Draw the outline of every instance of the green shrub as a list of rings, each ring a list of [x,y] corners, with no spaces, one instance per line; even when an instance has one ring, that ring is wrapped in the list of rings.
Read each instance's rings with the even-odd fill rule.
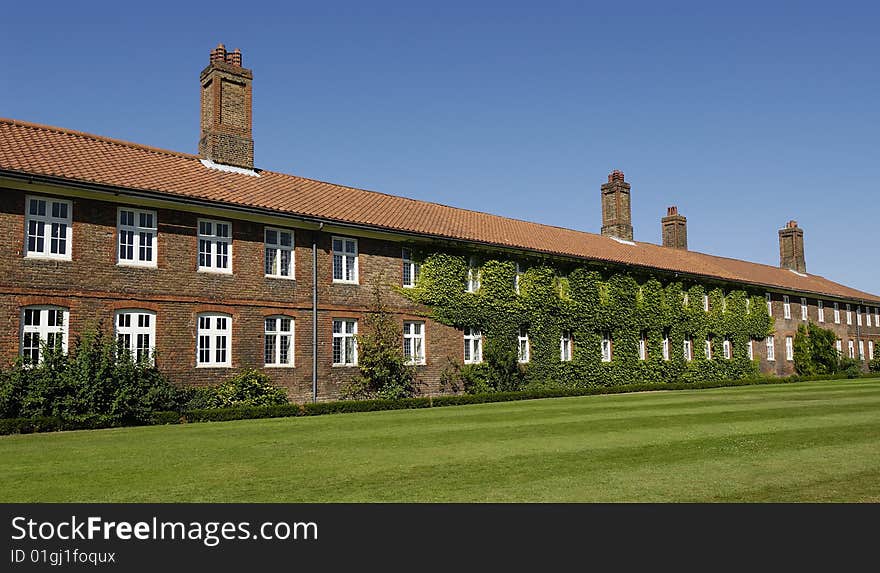
[[[820,327],[811,322],[807,325],[799,325],[794,341],[794,363],[796,371],[802,375],[818,375],[831,374],[840,370],[839,357],[835,346],[836,336],[834,332]]]
[[[208,408],[224,408],[246,406],[269,406],[285,404],[289,402],[286,392],[282,389],[275,386],[267,375],[254,369],[247,369],[217,386],[204,391],[196,392],[199,397],[203,397],[208,404]]]
[[[861,361],[853,358],[841,358],[839,362],[839,371],[847,377],[845,378],[859,378],[862,374],[863,370]]]

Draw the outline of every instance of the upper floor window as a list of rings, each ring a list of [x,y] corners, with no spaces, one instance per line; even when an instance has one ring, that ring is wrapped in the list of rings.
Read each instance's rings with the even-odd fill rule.
[[[783,295],[783,303],[784,319],[791,319],[791,309],[790,300],[788,295]]]
[[[469,261],[466,290],[470,293],[476,293],[480,287],[480,271],[477,265],[476,257],[470,257]]]
[[[879,328],[880,328],[880,307],[875,307],[875,326]]]
[[[703,304],[704,310],[705,312],[709,312],[710,308],[710,302],[709,295],[704,293],[703,298]]]
[[[602,360],[604,362],[611,362],[612,358],[612,341],[610,332],[606,331],[602,333],[601,352]]]
[[[357,327],[357,321],[352,319],[333,319],[333,339],[332,344],[333,360],[333,364],[339,366],[352,366],[357,365],[357,347],[356,343]]]
[[[870,313],[870,307],[866,307],[865,312],[866,327],[871,327],[872,325],[872,316]]]
[[[338,237],[332,237],[333,263],[333,282],[350,283],[358,284],[358,248],[357,239]]]
[[[198,263],[198,270],[202,271],[232,274],[231,260],[232,249],[231,223],[204,219],[198,219],[198,242],[199,246]]]
[[[818,302],[817,300],[818,315],[818,319],[819,323],[824,323],[825,321],[824,305],[823,301],[819,300]]]
[[[71,260],[72,228],[72,203],[68,200],[27,197],[26,222],[26,257],[49,258],[67,260]]]
[[[271,316],[264,319],[264,362],[267,367],[294,366],[294,318],[287,316]]]
[[[403,278],[402,283],[403,287],[410,288],[415,287],[418,281],[421,266],[413,261],[412,250],[408,248],[402,249],[403,271]]]
[[[266,227],[264,231],[265,263],[265,277],[292,279],[295,277],[294,240],[293,231],[276,228]]]
[[[482,356],[482,335],[480,330],[475,328],[467,327],[464,330],[464,361],[466,364],[481,363],[483,359]]]
[[[530,360],[530,344],[527,329],[524,327],[520,327],[518,333],[518,362],[523,363],[528,363]]]
[[[834,320],[835,324],[840,324],[840,314],[839,303],[835,302],[834,305]]]
[[[857,326],[862,326],[861,306],[857,307],[856,312]]]
[[[793,339],[791,336],[786,336],[785,341],[786,361],[793,361],[794,358]]]
[[[126,309],[117,311],[115,321],[117,346],[119,351],[129,353],[132,359],[138,362],[146,361],[152,363],[153,359],[153,351],[155,347],[156,325],[156,312],[145,310]]]
[[[807,299],[802,297],[801,300],[801,315],[802,321],[807,321],[808,319],[808,308]]]
[[[422,365],[426,363],[425,354],[425,322],[410,322],[404,322],[403,329],[404,356],[408,364]]]
[[[22,308],[21,337],[21,355],[26,363],[35,364],[41,362],[44,357],[43,353],[45,349],[51,349],[66,353],[67,345],[69,312],[66,308],[47,306],[33,306]]]
[[[766,341],[767,351],[767,361],[775,361],[775,339],[772,335],[767,337]]]
[[[156,251],[157,235],[157,220],[156,213],[152,211],[124,208],[118,208],[118,264],[126,265],[155,267],[157,263]]]
[[[514,287],[516,293],[520,295],[520,285],[523,272],[521,264],[517,261],[515,264]]]
[[[772,317],[772,304],[771,295],[770,293],[766,293],[766,298],[768,314]]]
[[[846,317],[847,325],[852,325],[852,318],[851,305],[847,303],[846,308]]]
[[[231,366],[231,316],[224,314],[205,313],[198,315],[197,348],[197,366],[226,367]]]
[[[571,361],[572,359],[572,335],[570,330],[563,330],[560,341],[560,360],[564,362]]]

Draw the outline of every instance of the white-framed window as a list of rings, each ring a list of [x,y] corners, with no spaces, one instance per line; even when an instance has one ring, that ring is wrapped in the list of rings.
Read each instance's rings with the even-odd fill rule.
[[[686,361],[693,361],[692,343],[692,339],[690,335],[686,335],[684,339],[683,344],[683,349],[684,357]]]
[[[572,335],[570,330],[563,330],[560,341],[560,360],[564,362],[571,361],[572,359]]]
[[[358,284],[358,269],[358,246],[357,239],[333,236],[332,238],[333,264],[333,282]]]
[[[264,364],[268,367],[294,367],[294,348],[295,340],[294,336],[295,322],[291,316],[278,315],[266,317],[264,321]]]
[[[837,339],[835,345],[836,350],[838,354],[838,356],[842,356],[843,355],[842,348],[842,341],[841,339]]]
[[[775,361],[775,336],[768,336],[766,340],[767,354],[767,361]]]
[[[295,255],[294,234],[292,230],[270,227],[264,227],[264,250],[265,254],[264,267],[266,277],[291,279],[295,279]]]
[[[823,301],[819,300],[818,302],[817,300],[818,314],[818,319],[819,323],[824,323],[825,321],[824,305]]]
[[[784,319],[791,319],[791,311],[790,300],[788,295],[783,295],[783,303]]]
[[[521,278],[523,273],[522,268],[520,262],[516,261],[515,264],[514,287],[515,292],[520,295],[520,286]]]
[[[72,260],[72,203],[68,200],[27,196],[26,201],[25,229],[26,233],[25,241],[26,251],[25,256],[33,258],[47,258],[65,260]]]
[[[846,304],[846,319],[847,325],[852,325],[852,317],[851,306],[850,304]]]
[[[464,363],[469,364],[473,364],[482,363],[483,359],[482,352],[482,335],[480,329],[469,327],[464,328]]]
[[[707,360],[713,360],[713,339],[711,335],[708,335],[705,341],[705,356]]]
[[[408,248],[402,248],[402,263],[403,267],[402,272],[402,286],[406,288],[413,288],[417,284],[420,272],[420,264],[413,262],[412,250]]]
[[[730,338],[725,338],[723,342],[723,353],[724,359],[729,360],[732,358],[732,347]]]
[[[665,331],[664,332],[662,347],[662,357],[664,361],[668,361],[670,358],[670,347],[669,330]]]
[[[785,341],[786,361],[793,361],[794,357],[793,342],[793,338],[790,336],[786,336]]]
[[[745,303],[746,309],[746,313],[750,315],[751,300],[750,296],[748,299],[747,297]]]
[[[859,305],[856,310],[856,312],[857,326],[861,327],[862,325],[861,307]]]
[[[848,354],[850,359],[854,359],[855,357],[855,352],[854,341],[852,340],[848,340]]]
[[[404,355],[405,359],[408,364],[423,365],[426,363],[425,350],[425,323],[418,321],[405,321],[403,325],[403,333]]]
[[[840,324],[840,314],[839,303],[835,302],[834,305],[834,320],[835,324]]]
[[[612,358],[612,344],[611,333],[605,330],[602,334],[601,350],[602,362],[611,362]]]
[[[864,361],[865,359],[865,347],[863,339],[858,341],[859,360]]]
[[[222,221],[198,219],[198,271],[232,274],[232,242],[231,223]]]
[[[870,360],[874,360],[874,343],[871,339],[868,342],[868,359]]]
[[[333,365],[338,366],[353,366],[357,365],[357,345],[356,340],[358,320],[350,319],[334,319],[332,327],[333,342],[332,340]]]
[[[151,267],[157,267],[157,217],[155,211],[118,207],[117,228],[118,246],[117,250],[118,264],[123,265]]]
[[[198,315],[197,350],[197,367],[231,367],[231,327],[232,319],[230,315],[218,313],[204,313]]]
[[[21,323],[21,336],[20,353],[26,363],[35,364],[42,361],[44,347],[57,349],[63,352],[67,351],[69,312],[67,308],[51,306],[31,306],[22,308]]]
[[[476,293],[480,287],[480,270],[477,265],[476,257],[471,256],[469,260],[466,291],[470,293]]]
[[[748,359],[750,360],[754,360],[754,348],[753,341],[751,338],[748,340],[747,351]]]
[[[875,307],[874,312],[875,310],[875,326],[879,328],[880,328],[880,307]]]
[[[773,316],[772,311],[772,304],[771,295],[770,293],[766,293],[766,299],[767,305],[768,315],[772,317]]]
[[[518,331],[518,363],[528,363],[530,360],[530,343],[527,329],[521,326]]]
[[[866,327],[872,327],[872,316],[870,313],[870,307],[866,307],[865,312]]]
[[[808,319],[808,306],[807,299],[802,297],[801,300],[801,315],[802,321],[807,321]]]
[[[640,335],[639,342],[639,359],[643,361],[647,359],[647,332],[643,331]]]
[[[709,295],[704,293],[703,298],[703,304],[704,310],[705,312],[709,312],[710,307],[709,300]]]
[[[153,351],[156,346],[156,313],[152,311],[139,309],[122,309],[115,312],[115,330],[118,350],[122,352],[128,352],[133,360],[139,362],[144,361],[153,363]]]

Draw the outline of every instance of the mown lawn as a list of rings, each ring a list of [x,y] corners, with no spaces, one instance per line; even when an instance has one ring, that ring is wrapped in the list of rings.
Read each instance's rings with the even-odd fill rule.
[[[365,502],[392,501],[537,502],[648,501],[654,502],[813,501],[880,502],[880,379],[872,379],[552,399],[415,410],[335,415],[316,417],[147,427],[0,437],[0,502]]]

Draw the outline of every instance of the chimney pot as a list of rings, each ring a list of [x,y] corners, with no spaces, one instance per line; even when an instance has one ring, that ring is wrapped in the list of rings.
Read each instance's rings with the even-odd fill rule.
[[[790,220],[787,225],[788,228],[798,228],[798,224],[796,220]]]
[[[678,213],[678,211],[677,206],[669,206],[667,210],[667,216],[671,216],[679,214]]]

